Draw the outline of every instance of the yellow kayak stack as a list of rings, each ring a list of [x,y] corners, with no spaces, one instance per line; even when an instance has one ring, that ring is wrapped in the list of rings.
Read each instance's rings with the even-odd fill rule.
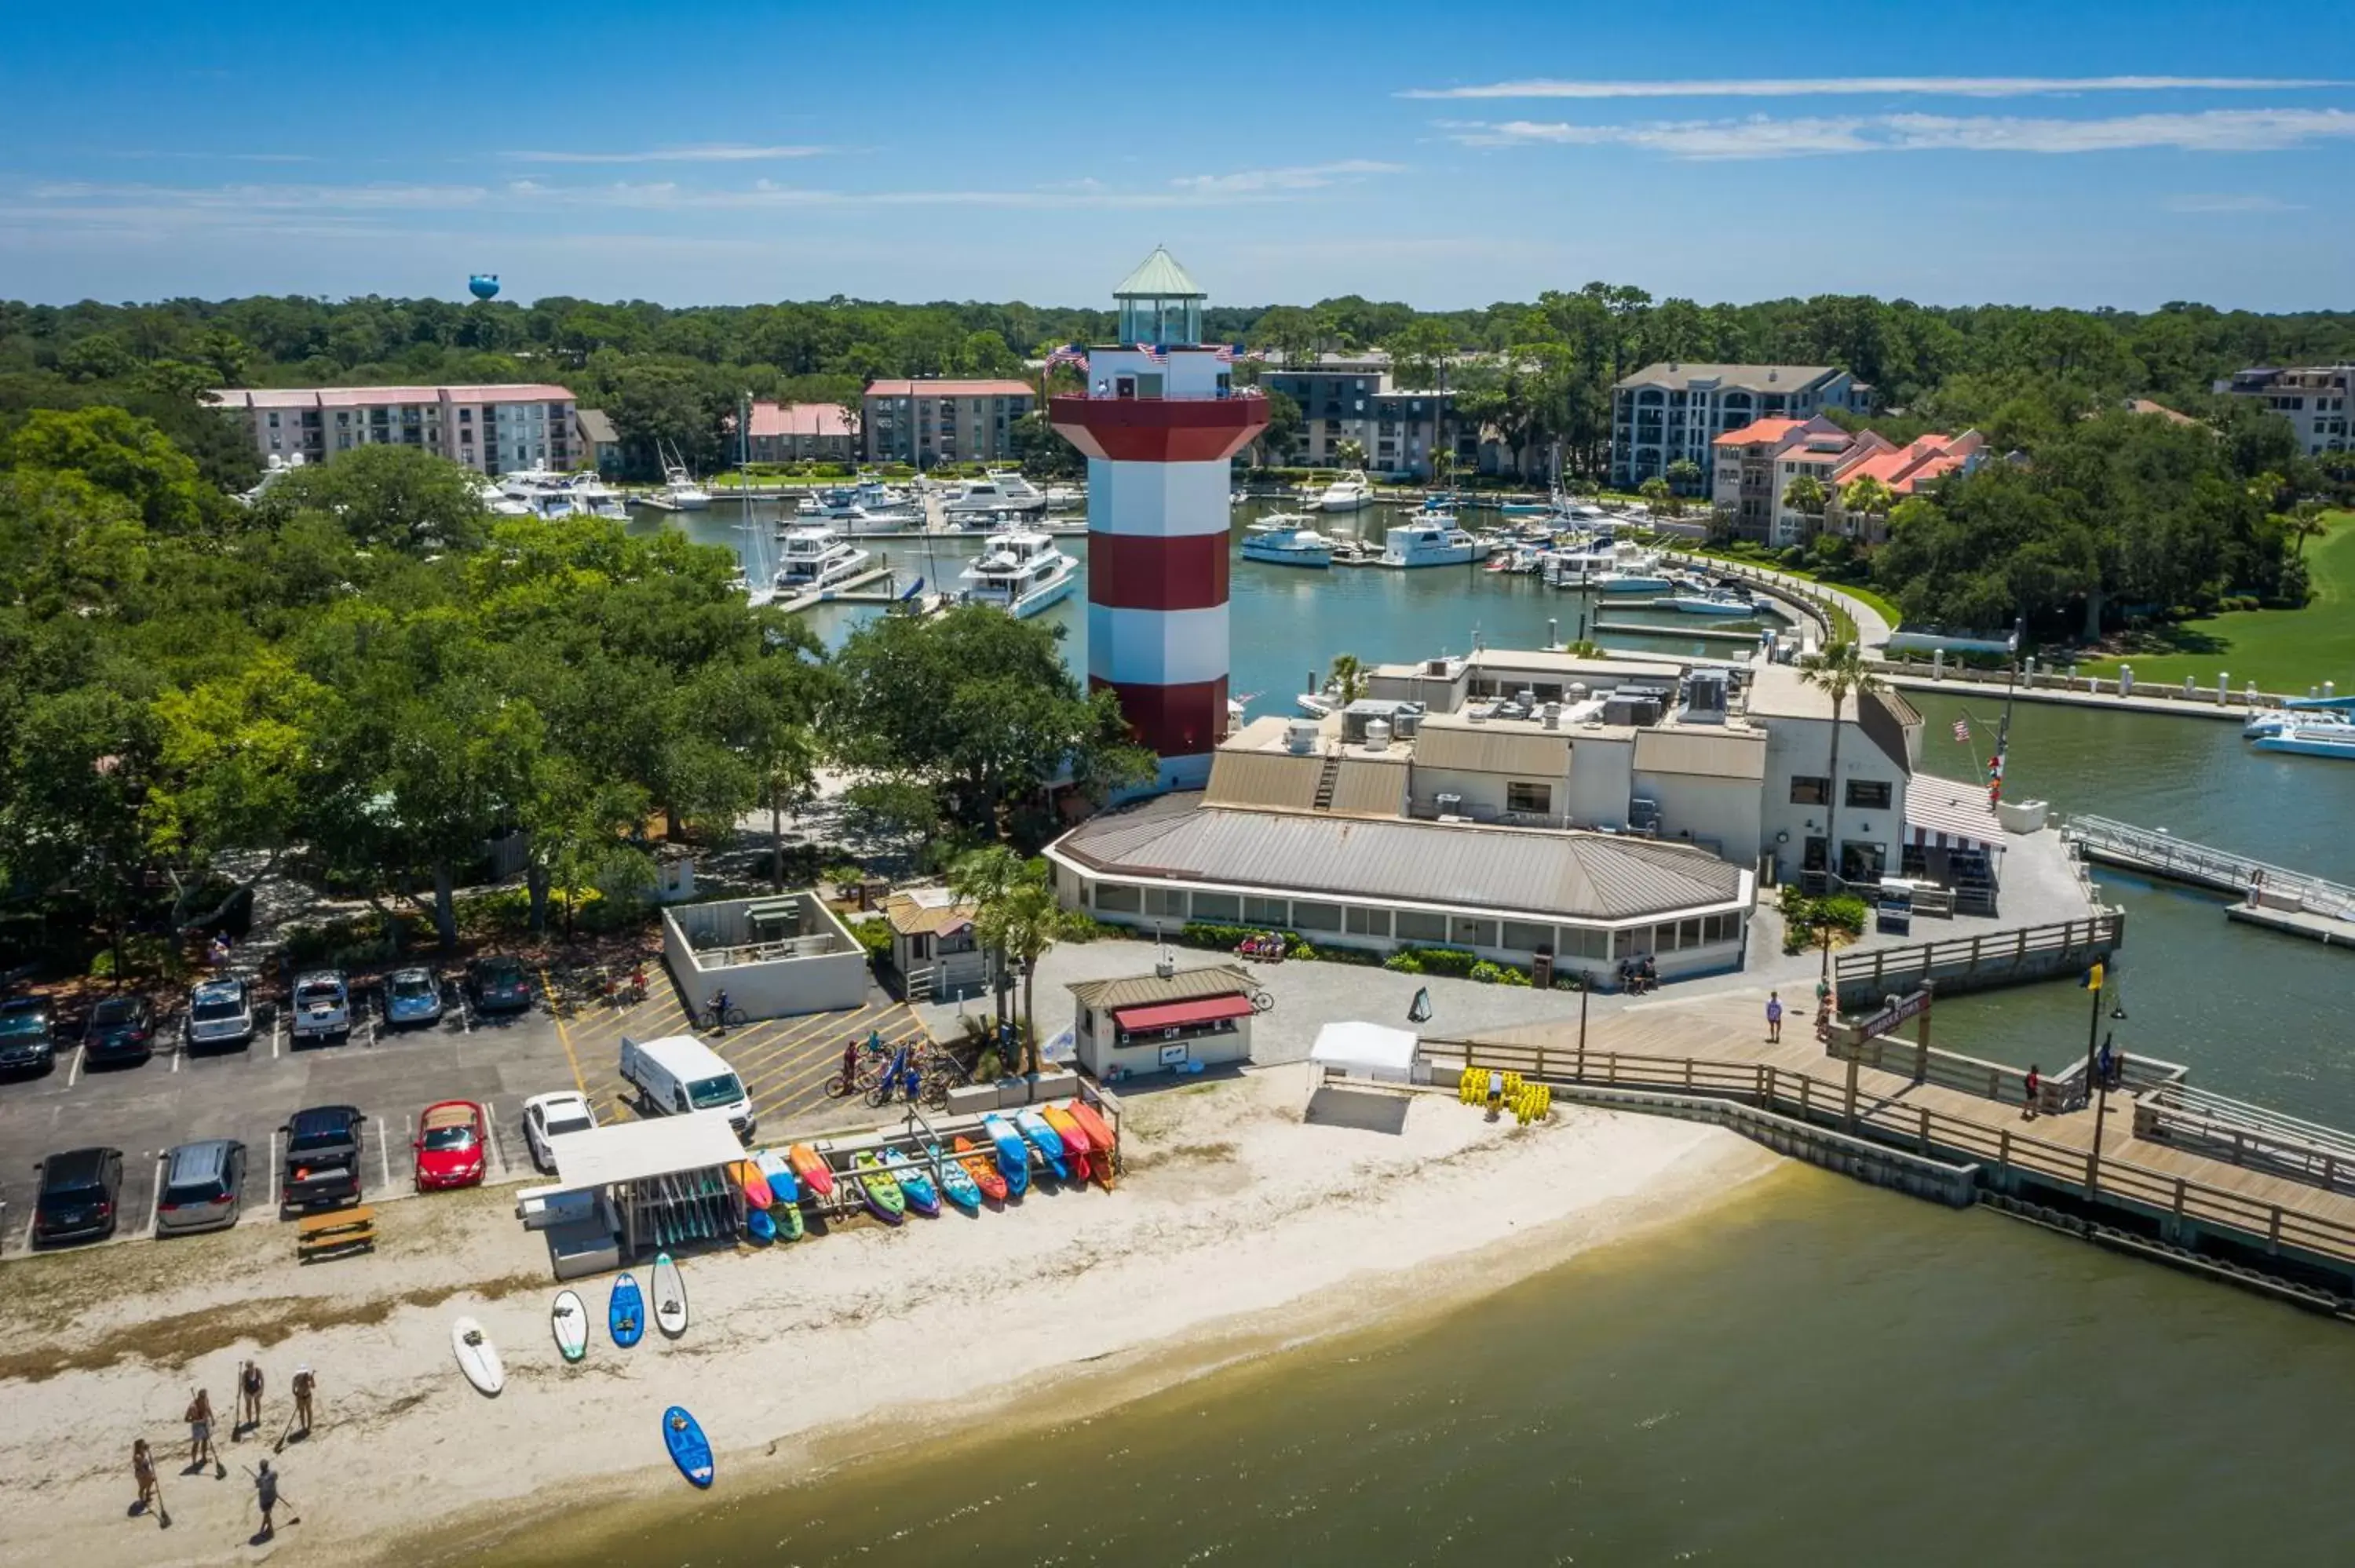
[[[1501,1078],[1501,1107],[1512,1111],[1521,1126],[1550,1117],[1551,1091],[1550,1085],[1527,1081],[1517,1072],[1506,1072]],[[1490,1069],[1466,1066],[1459,1081],[1459,1102],[1470,1106],[1485,1105],[1488,1097]]]

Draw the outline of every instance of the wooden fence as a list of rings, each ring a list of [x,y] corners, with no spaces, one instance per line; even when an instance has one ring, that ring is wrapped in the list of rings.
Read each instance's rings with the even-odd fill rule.
[[[2106,911],[2085,918],[1896,948],[1877,948],[1839,954],[1833,962],[1836,988],[1844,1006],[1856,995],[1875,1001],[1885,994],[1934,981],[1943,991],[1957,991],[2054,976],[2114,951],[2124,941],[2124,913]]]

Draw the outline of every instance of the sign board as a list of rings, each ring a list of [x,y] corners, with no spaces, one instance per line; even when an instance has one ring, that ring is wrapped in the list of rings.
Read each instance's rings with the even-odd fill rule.
[[[1906,997],[1892,1000],[1880,1012],[1864,1019],[1855,1026],[1858,1042],[1891,1033],[1902,1025],[1929,1010],[1933,999],[1931,991],[1920,989]]]
[[[1185,1042],[1159,1045],[1157,1053],[1159,1065],[1166,1066],[1181,1065],[1188,1061],[1189,1054],[1189,1047]]]

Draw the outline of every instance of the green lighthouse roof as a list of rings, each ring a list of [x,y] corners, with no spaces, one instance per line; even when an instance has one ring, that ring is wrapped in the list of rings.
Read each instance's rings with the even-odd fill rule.
[[[1114,291],[1114,298],[1206,298],[1205,292],[1163,247],[1159,246]]]

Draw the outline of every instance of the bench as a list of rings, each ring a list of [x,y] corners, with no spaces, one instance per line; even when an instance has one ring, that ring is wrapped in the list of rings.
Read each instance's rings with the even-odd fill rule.
[[[374,1208],[363,1205],[305,1217],[298,1222],[297,1259],[304,1262],[374,1249]]]

